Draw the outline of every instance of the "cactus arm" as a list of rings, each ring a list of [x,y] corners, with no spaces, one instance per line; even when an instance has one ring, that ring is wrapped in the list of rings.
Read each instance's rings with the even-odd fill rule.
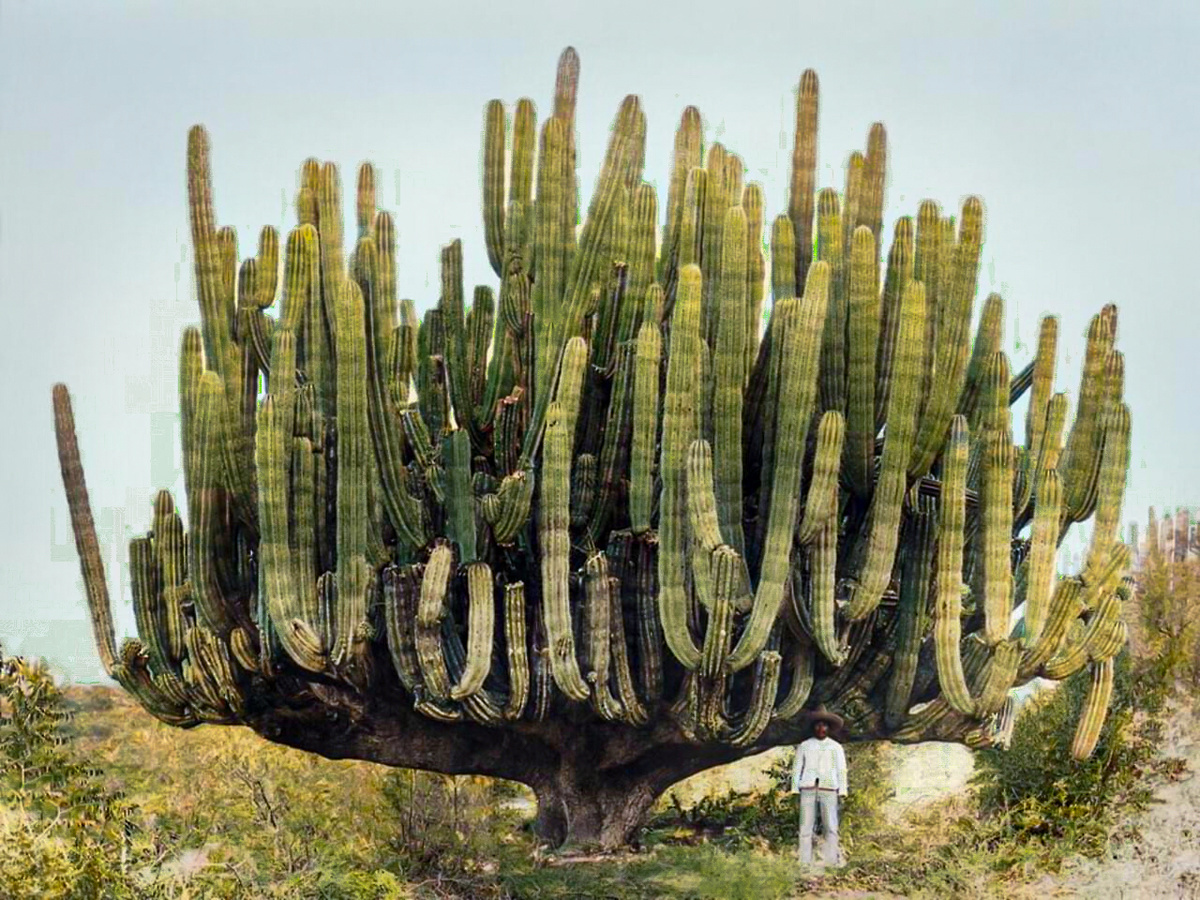
[[[1120,401],[1109,418],[1104,431],[1104,446],[1101,454],[1098,492],[1091,542],[1085,569],[1099,568],[1108,555],[1116,541],[1130,458],[1130,415],[1128,406]]]
[[[551,405],[547,423],[539,509],[539,539],[541,554],[543,616],[549,645],[551,672],[558,687],[572,700],[586,701],[591,694],[580,672],[576,652],[569,598],[569,504],[571,457],[566,415],[556,402]]]
[[[877,256],[872,233],[868,227],[860,226],[853,231],[849,282],[849,346],[847,363],[848,397],[846,420],[845,467],[848,486],[858,497],[871,496],[876,432],[875,413],[875,370],[880,328],[880,306]]]
[[[215,564],[217,554],[214,545],[218,528],[219,504],[222,500],[220,445],[223,437],[220,422],[223,410],[224,395],[219,376],[212,372],[206,372],[200,377],[195,426],[197,445],[194,461],[195,472],[189,496],[192,527],[189,531],[189,572],[198,621],[217,631],[227,631],[233,624],[217,580]]]
[[[859,213],[859,224],[867,225],[872,231],[876,247],[881,246],[887,165],[887,136],[885,126],[880,122],[874,122],[869,130],[868,137],[862,201]]]
[[[1070,625],[1084,608],[1081,598],[1083,587],[1079,579],[1067,578],[1058,581],[1051,599],[1045,625],[1039,638],[1024,653],[1018,670],[1017,681],[1023,682],[1039,674],[1047,660],[1059,649]]]
[[[942,695],[956,711],[968,716],[973,715],[975,706],[965,679],[960,651],[962,603],[962,565],[965,517],[965,500],[968,436],[966,422],[957,414],[952,421],[950,436],[943,458],[942,506],[940,511],[937,576],[938,586],[934,626],[937,673]]]
[[[259,519],[262,524],[260,547],[260,590],[284,650],[302,668],[315,672],[324,671],[327,662],[325,648],[309,622],[305,621],[306,613],[302,598],[306,586],[296,582],[296,569],[289,543],[288,510],[290,497],[287,469],[284,404],[268,394],[261,403],[258,415],[256,466],[261,487],[259,498]]]
[[[164,490],[156,495],[153,525],[154,537],[154,563],[159,574],[159,582],[163,597],[162,625],[166,633],[163,651],[176,670],[183,653],[184,627],[183,613],[178,598],[186,580],[186,535],[171,494]]]
[[[734,602],[741,580],[741,557],[730,545],[722,544],[711,551],[711,577],[713,585],[713,599],[705,635],[698,672],[702,678],[715,679],[723,675],[732,633]]]
[[[860,214],[863,199],[866,158],[860,150],[854,150],[849,155],[845,169],[846,175],[843,211],[841,224],[842,228],[841,242],[848,261],[851,250],[854,232],[861,223]],[[846,274],[849,278],[848,268]]]
[[[585,597],[584,633],[588,654],[588,672],[586,678],[592,689],[591,697],[593,709],[605,720],[612,721],[622,718],[624,711],[618,699],[612,695],[609,685],[612,631],[611,621],[612,603],[607,561],[604,553],[594,553],[586,561],[584,577]]]
[[[742,722],[729,737],[729,743],[735,747],[749,746],[758,738],[770,723],[780,680],[781,656],[777,651],[767,650],[762,653],[756,669],[749,708],[746,712]]]
[[[443,439],[443,456],[446,472],[447,537],[456,545],[460,562],[465,565],[478,561],[475,501],[471,480],[470,439],[465,429],[460,428],[452,431]]]
[[[616,369],[598,465],[596,499],[587,509],[587,532],[593,543],[599,543],[608,530],[620,491],[623,473],[628,472],[631,449],[631,434],[634,413],[635,353],[633,344],[621,344],[616,357]]]
[[[117,656],[111,608],[101,552],[94,525],[86,483],[81,463],[70,395],[64,384],[54,385],[52,393],[55,433],[61,473],[76,544],[79,549],[80,564],[96,643],[101,661],[106,673],[112,675]]]
[[[818,257],[829,265],[829,298],[823,333],[819,372],[819,409],[834,409],[845,413],[847,380],[846,363],[846,348],[848,309],[846,290],[845,258],[847,254],[843,241],[842,223],[844,214],[835,190],[827,188],[821,191],[818,198]]]
[[[507,719],[513,722],[522,716],[529,698],[529,672],[524,583],[514,582],[505,586],[504,603],[505,643],[509,676],[509,692],[503,715]]]
[[[444,701],[448,699],[451,687],[442,645],[441,626],[447,610],[448,594],[453,565],[453,552],[449,543],[439,542],[431,553],[422,577],[417,608],[415,644],[426,696],[433,701]]]
[[[812,262],[813,225],[817,156],[817,131],[819,84],[816,72],[808,68],[802,74],[797,97],[795,130],[788,211],[795,237],[795,265],[794,296],[802,294],[805,289],[808,272]]]
[[[658,606],[659,587],[658,582],[659,571],[657,561],[659,545],[643,535],[635,542],[632,582],[636,611],[639,672],[642,696],[646,697],[648,704],[656,704],[662,694],[663,675],[662,652],[663,637]]]
[[[403,687],[415,696],[422,683],[421,669],[416,647],[415,629],[418,597],[420,590],[420,567],[415,565],[401,567],[389,566],[383,570],[383,597],[387,645],[393,665]]]
[[[994,715],[1001,709],[1015,680],[1021,656],[1020,642],[1015,640],[1003,640],[994,647],[978,679],[979,683],[976,718],[983,718]]]
[[[701,165],[702,151],[702,127],[700,113],[693,105],[684,109],[675,134],[671,174],[668,188],[666,217],[662,234],[657,273],[657,281],[665,287],[673,289],[678,280],[680,238],[685,205],[686,186],[690,171]]]
[[[804,449],[817,387],[818,350],[829,298],[829,268],[822,261],[812,268],[801,309],[793,309],[793,319],[784,330],[779,347],[781,355],[779,421],[769,520],[760,576],[749,620],[729,659],[730,672],[736,672],[750,664],[764,648],[783,601],[790,570],[790,551],[796,525]]]
[[[838,484],[845,434],[845,418],[835,410],[828,410],[822,416],[818,426],[816,449],[813,465],[813,471],[805,499],[804,512],[797,530],[796,541],[802,545],[811,543],[821,531],[827,520],[835,514],[838,502]]]
[[[1039,333],[1038,351],[1033,364],[1031,387],[1032,391],[1026,417],[1025,455],[1029,462],[1029,471],[1014,506],[1014,520],[1021,523],[1026,519],[1036,486],[1035,479],[1039,474],[1042,463],[1041,457],[1047,423],[1047,412],[1052,395],[1057,338],[1057,319],[1048,316],[1043,318]]]
[[[336,352],[338,447],[338,475],[336,488],[338,616],[332,659],[333,665],[356,670],[365,664],[366,643],[360,635],[360,626],[367,618],[367,500],[368,480],[372,474],[367,451],[368,430],[365,327],[363,297],[357,284],[344,280],[338,283]]]
[[[764,202],[763,190],[760,184],[752,182],[743,187],[740,204],[745,213],[747,226],[746,237],[747,265],[746,272],[745,336],[743,340],[744,360],[742,380],[745,385],[753,365],[759,341],[762,321],[766,268],[766,261],[763,254]]]
[[[974,421],[987,368],[994,354],[1001,351],[1003,338],[1004,300],[1000,294],[992,293],[985,300],[967,368],[964,387],[957,409],[970,422]],[[1043,334],[1046,327],[1043,322]]]
[[[832,515],[827,517],[809,548],[811,625],[816,646],[830,663],[837,668],[846,661],[847,653],[838,640],[836,626],[836,572],[839,531],[837,517]]]
[[[852,622],[862,619],[876,608],[888,586],[894,565],[906,485],[905,469],[912,450],[916,426],[916,413],[919,403],[920,363],[923,353],[923,333],[928,313],[923,285],[914,281],[908,285],[901,315],[898,350],[893,357],[892,387],[889,397],[887,432],[880,464],[879,481],[873,496],[867,518],[869,525],[863,543],[856,550],[845,613]]]
[[[1114,677],[1114,664],[1112,660],[1091,663],[1089,686],[1073,740],[1071,750],[1072,757],[1079,761],[1085,760],[1092,754],[1098,742],[1112,696]]]
[[[625,720],[636,726],[645,725],[649,720],[649,712],[639,698],[636,691],[626,643],[626,634],[621,599],[621,579],[610,575],[609,580],[610,614],[610,645],[611,662],[617,686],[617,698],[622,708]]]
[[[981,494],[982,516],[982,600],[984,611],[984,636],[988,644],[995,645],[1006,639],[1010,631],[1013,586],[1011,545],[1013,514],[1013,489],[1012,460],[1014,448],[1007,428],[985,430],[983,485]]]
[[[967,361],[967,338],[976,289],[983,230],[983,209],[978,197],[968,197],[963,203],[959,242],[950,248],[950,259],[939,262],[947,271],[945,292],[941,291],[929,308],[937,317],[936,345],[928,348],[934,368],[929,393],[921,415],[915,445],[908,469],[910,478],[922,477],[930,470],[943,445],[950,418],[959,405]]]
[[[1087,345],[1075,418],[1058,467],[1063,478],[1064,494],[1064,519],[1067,523],[1080,521],[1091,513],[1088,497],[1093,485],[1093,474],[1097,468],[1099,452],[1097,434],[1103,426],[1101,416],[1105,395],[1105,375],[1106,359],[1112,347],[1112,336],[1107,319],[1097,314],[1092,320],[1087,337]]]
[[[787,694],[773,712],[772,718],[784,721],[794,718],[801,710],[808,699],[813,683],[815,656],[810,645],[796,641],[791,656],[792,679]]]
[[[1056,469],[1045,469],[1037,489],[1024,598],[1024,645],[1027,650],[1037,645],[1046,622],[1050,603],[1062,499],[1061,481]]]
[[[511,544],[530,518],[535,484],[535,477],[532,471],[519,470],[502,480],[497,496],[498,500],[496,519],[493,525],[493,535],[498,543],[504,545]]]
[[[701,336],[710,349],[716,345],[716,326],[721,290],[721,271],[724,259],[722,248],[726,215],[730,201],[725,177],[727,154],[722,144],[715,142],[709,146],[706,162],[707,184],[703,213],[699,228],[701,250],[699,260],[702,270]]]
[[[685,668],[694,669],[700,661],[700,651],[689,629],[687,618],[688,596],[683,575],[686,557],[686,454],[697,430],[696,415],[698,386],[695,375],[698,363],[701,286],[699,268],[689,264],[681,271],[679,292],[672,317],[671,348],[668,360],[666,390],[663,402],[663,430],[660,470],[663,485],[658,533],[659,605],[663,634],[671,651]]]
[[[485,237],[489,262],[497,277],[503,277],[504,241],[505,136],[506,123],[503,103],[499,100],[492,100],[486,105],[483,147],[482,202]]]
[[[731,546],[741,554],[745,552],[742,499],[743,474],[742,469],[743,438],[742,434],[746,331],[744,325],[744,311],[746,307],[746,218],[741,206],[730,206],[725,216],[722,249],[723,256],[718,285],[718,313],[714,328],[716,335],[713,370],[714,383],[713,406],[714,435],[713,446],[717,508],[722,531]]]
[[[912,697],[921,648],[929,628],[929,597],[933,578],[937,533],[937,509],[931,498],[920,498],[914,512],[902,562],[896,644],[884,707],[884,723],[890,728],[899,727],[907,714]]]
[[[490,670],[495,626],[495,608],[491,567],[486,562],[472,562],[467,565],[468,611],[468,642],[466,650],[466,663],[458,683],[452,687],[450,694],[451,700],[462,700],[480,691]]]
[[[368,454],[375,464],[384,509],[403,545],[411,552],[424,545],[425,537],[419,505],[407,490],[407,474],[402,459],[404,451],[404,432],[392,393],[387,384],[387,372],[391,367],[387,359],[387,347],[392,334],[395,303],[394,268],[395,243],[391,217],[380,212],[375,218],[373,244],[369,238],[360,243],[357,256],[368,275],[363,287],[366,348],[365,353],[369,431],[371,450]]]
[[[478,446],[481,442],[474,419],[474,404],[471,392],[471,377],[467,338],[463,276],[462,248],[461,241],[456,239],[441,249],[441,293],[438,307],[442,312],[442,323],[446,330],[445,360],[449,386],[449,394],[457,426],[469,431],[472,444]]]
[[[892,373],[892,358],[895,352],[898,338],[903,300],[908,283],[913,277],[914,236],[912,217],[902,217],[895,222],[892,244],[889,252],[880,305],[879,341],[875,366],[875,423],[876,431],[884,425],[888,407]]]

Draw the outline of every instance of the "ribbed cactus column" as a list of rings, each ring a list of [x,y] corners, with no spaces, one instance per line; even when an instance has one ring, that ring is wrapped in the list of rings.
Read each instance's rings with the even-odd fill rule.
[[[592,197],[580,206],[576,114],[581,61],[571,48],[560,57],[552,102],[541,121],[531,98],[485,105],[481,189],[484,247],[442,246],[437,295],[400,298],[395,227],[369,162],[358,167],[352,247],[344,247],[341,179],[334,163],[309,158],[301,165],[295,227],[285,236],[263,228],[254,256],[239,262],[236,234],[216,221],[207,133],[198,125],[187,136],[187,181],[200,324],[184,331],[178,363],[187,528],[166,491],[155,497],[152,530],[129,543],[137,637],[117,645],[66,387],[52,394],[60,462],[101,658],[107,670],[155,716],[173,725],[246,723],[268,739],[328,755],[522,780],[539,794],[538,831],[553,841],[627,842],[658,793],[687,774],[807,735],[807,710],[822,702],[846,718],[850,740],[1004,742],[1014,684],[1088,670],[1092,684],[1072,753],[1091,753],[1110,698],[1114,658],[1126,642],[1122,614],[1129,550],[1117,540],[1131,441],[1115,306],[1092,319],[1076,411],[1054,386],[1059,321],[1043,319],[1035,357],[1014,375],[1003,349],[1004,298],[988,295],[971,339],[984,222],[982,201],[968,196],[956,220],[930,198],[897,219],[885,249],[886,129],[877,121],[848,160],[843,192],[817,183],[818,77],[800,76],[789,196],[764,245],[767,200],[732,143],[706,143],[700,111],[688,106],[678,122],[665,197],[644,179],[647,119],[635,95],[619,104]],[[1071,525],[1095,517],[1083,571],[1058,574],[1055,554]],[[486,254],[494,284],[466,285],[471,253]],[[1023,442],[1015,445],[1010,407],[1029,393]]]

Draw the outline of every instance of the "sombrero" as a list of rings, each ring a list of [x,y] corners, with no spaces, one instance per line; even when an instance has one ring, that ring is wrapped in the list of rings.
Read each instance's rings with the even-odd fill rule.
[[[845,723],[844,719],[840,716],[827,710],[824,704],[820,704],[815,709],[805,712],[811,726],[815,726],[819,722],[824,722],[829,726],[830,730],[839,730],[844,728]]]

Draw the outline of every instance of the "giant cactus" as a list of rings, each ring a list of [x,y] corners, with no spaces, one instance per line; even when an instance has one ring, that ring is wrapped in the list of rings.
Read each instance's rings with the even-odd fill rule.
[[[553,110],[539,130],[532,101],[519,101],[510,135],[501,101],[486,106],[482,194],[487,256],[499,283],[465,293],[460,242],[444,247],[440,295],[418,322],[415,301],[397,297],[393,220],[376,206],[373,168],[359,171],[355,246],[343,248],[340,178],[333,163],[304,162],[293,229],[279,261],[279,235],[264,228],[257,255],[238,264],[236,236],[214,218],[207,133],[197,125],[188,136],[187,166],[200,327],[185,331],[180,359],[181,430],[190,526],[186,532],[168,492],[158,494],[152,532],[130,543],[138,636],[117,648],[66,387],[52,396],[62,471],[103,665],[157,717],[175,726],[245,723],[270,740],[334,756],[522,780],[537,792],[542,835],[614,844],[627,840],[655,796],[682,776],[804,735],[806,709],[822,702],[847,718],[850,739],[955,740],[978,746],[1001,739],[1014,684],[1091,667],[1094,686],[1074,752],[1090,752],[1122,638],[1119,587],[1129,554],[1115,538],[1130,448],[1114,307],[1093,319],[1075,422],[1063,437],[1066,396],[1052,393],[1057,324],[1046,318],[1035,363],[1013,378],[1001,346],[1002,298],[989,296],[973,346],[969,335],[983,232],[983,204],[968,197],[957,223],[930,200],[896,226],[890,251],[882,253],[886,132],[872,125],[866,153],[852,154],[845,195],[816,188],[817,75],[802,75],[788,210],[771,225],[769,265],[762,255],[763,197],[732,152],[714,143],[704,157],[698,111],[685,109],[678,129],[662,234],[656,251],[657,198],[642,178],[646,119],[635,96],[622,102],[591,202],[578,229],[574,115],[580,62],[570,48],[561,56]],[[1091,552],[1079,576],[1055,576],[1054,551],[1072,524],[1095,514]],[[1010,406],[1032,385],[1024,444],[1014,446]],[[758,327],[767,272],[774,297],[765,331]]]

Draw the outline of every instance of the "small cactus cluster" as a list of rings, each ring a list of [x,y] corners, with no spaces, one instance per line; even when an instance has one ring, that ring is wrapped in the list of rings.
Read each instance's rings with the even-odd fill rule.
[[[201,327],[186,329],[180,359],[181,430],[190,530],[166,491],[156,497],[152,532],[129,544],[138,635],[117,651],[65,387],[54,389],[60,456],[103,662],[116,679],[162,721],[237,723],[288,675],[309,684],[338,683],[367,696],[398,680],[403,701],[431,720],[526,728],[551,716],[590,717],[640,728],[667,719],[691,741],[763,747],[771,728],[822,702],[847,719],[849,736],[999,742],[1011,720],[1010,689],[1037,676],[1060,679],[1089,666],[1093,683],[1072,752],[1083,758],[1093,749],[1112,689],[1113,659],[1127,639],[1120,609],[1129,549],[1115,539],[1128,466],[1130,423],[1112,305],[1092,319],[1074,423],[1065,435],[1067,395],[1053,392],[1058,322],[1043,318],[1035,361],[1014,376],[1002,347],[1003,299],[992,293],[970,338],[984,228],[982,202],[967,197],[956,220],[929,199],[897,223],[883,255],[887,136],[879,123],[849,160],[844,191],[816,188],[818,78],[808,70],[799,85],[790,201],[763,243],[765,198],[736,155],[718,142],[703,150],[700,113],[689,106],[678,126],[662,231],[655,189],[643,180],[646,121],[636,96],[620,104],[594,194],[578,229],[575,116],[578,58],[570,48],[561,55],[552,113],[538,128],[533,102],[521,99],[510,123],[500,100],[486,105],[481,188],[486,251],[499,287],[476,286],[467,306],[460,242],[442,248],[440,296],[425,314],[397,294],[395,230],[390,213],[377,210],[374,169],[363,164],[357,182],[357,244],[346,254],[337,167],[310,159],[302,167],[295,226],[283,246],[274,228],[263,228],[256,255],[240,262],[234,230],[215,224],[207,134],[198,126],[188,136],[188,182]],[[1071,525],[1095,515],[1090,552],[1079,576],[1056,576],[1055,551]],[[1028,392],[1024,442],[1013,444],[1012,405]]]

